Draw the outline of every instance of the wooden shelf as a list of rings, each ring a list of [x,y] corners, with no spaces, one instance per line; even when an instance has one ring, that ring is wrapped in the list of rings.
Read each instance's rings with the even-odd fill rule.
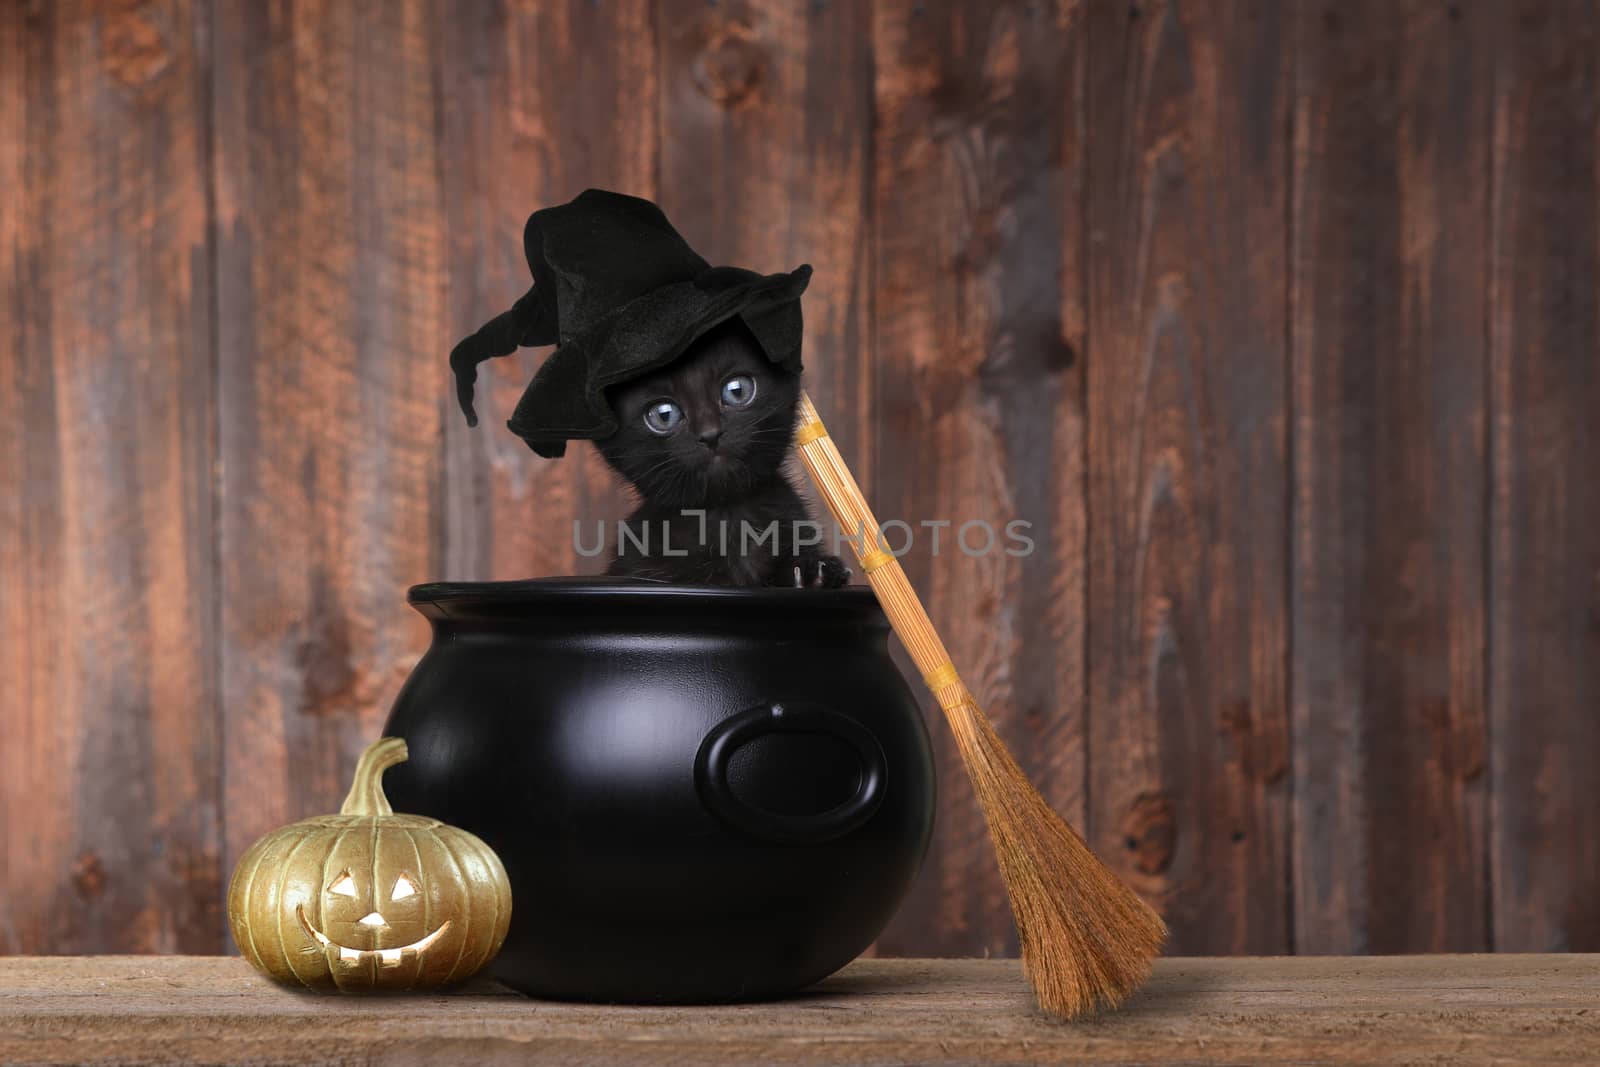
[[[690,1008],[611,1007],[531,1001],[486,981],[447,995],[368,998],[314,996],[273,987],[233,957],[0,958],[0,1062],[498,1063],[503,1062],[722,1064],[1146,1063],[1416,1062],[1541,1061],[1600,1062],[1600,955],[1319,958],[1163,959],[1148,987],[1120,1012],[1070,1024],[1046,1018],[1034,1011],[1015,960],[864,960],[795,999],[765,1004]]]

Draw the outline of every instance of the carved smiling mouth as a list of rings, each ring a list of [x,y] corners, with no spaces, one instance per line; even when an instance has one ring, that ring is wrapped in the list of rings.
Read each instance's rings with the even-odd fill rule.
[[[441,937],[450,924],[450,919],[424,937],[406,945],[390,948],[363,950],[346,947],[333,941],[311,923],[305,914],[303,905],[298,905],[296,911],[300,922],[305,931],[325,948],[338,948],[341,963],[355,963],[365,958],[378,957],[384,965],[397,965],[402,960],[402,954],[408,951],[420,951],[428,947]]]

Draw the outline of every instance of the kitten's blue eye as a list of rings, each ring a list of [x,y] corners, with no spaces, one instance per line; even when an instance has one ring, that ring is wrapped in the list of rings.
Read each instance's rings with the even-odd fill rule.
[[[659,435],[666,435],[672,432],[682,420],[682,412],[676,403],[662,400],[654,402],[647,407],[644,414],[644,422],[650,431]]]
[[[756,394],[756,384],[754,379],[747,375],[741,375],[730,378],[723,386],[721,395],[722,402],[725,406],[740,407],[747,405],[753,400]]]

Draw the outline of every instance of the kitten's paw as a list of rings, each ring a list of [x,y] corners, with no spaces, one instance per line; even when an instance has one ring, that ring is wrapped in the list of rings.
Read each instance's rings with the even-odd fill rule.
[[[820,583],[823,588],[838,588],[849,584],[853,571],[839,556],[822,556],[819,562]]]
[[[825,555],[806,559],[805,586],[809,588],[838,588],[848,584],[853,571],[838,556]]]
[[[848,584],[852,571],[838,556],[803,556],[784,559],[777,564],[771,579],[771,585],[796,588],[836,588]]]

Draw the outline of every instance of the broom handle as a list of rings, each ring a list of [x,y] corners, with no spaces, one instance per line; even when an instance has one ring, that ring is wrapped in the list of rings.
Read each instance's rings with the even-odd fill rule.
[[[892,625],[962,742],[967,742],[972,728],[968,717],[952,714],[959,707],[972,704],[971,695],[959,676],[933,624],[895,556],[888,552],[880,541],[878,522],[808,396],[802,392],[794,441],[808,471],[836,520],[855,536],[852,545],[861,568]]]

